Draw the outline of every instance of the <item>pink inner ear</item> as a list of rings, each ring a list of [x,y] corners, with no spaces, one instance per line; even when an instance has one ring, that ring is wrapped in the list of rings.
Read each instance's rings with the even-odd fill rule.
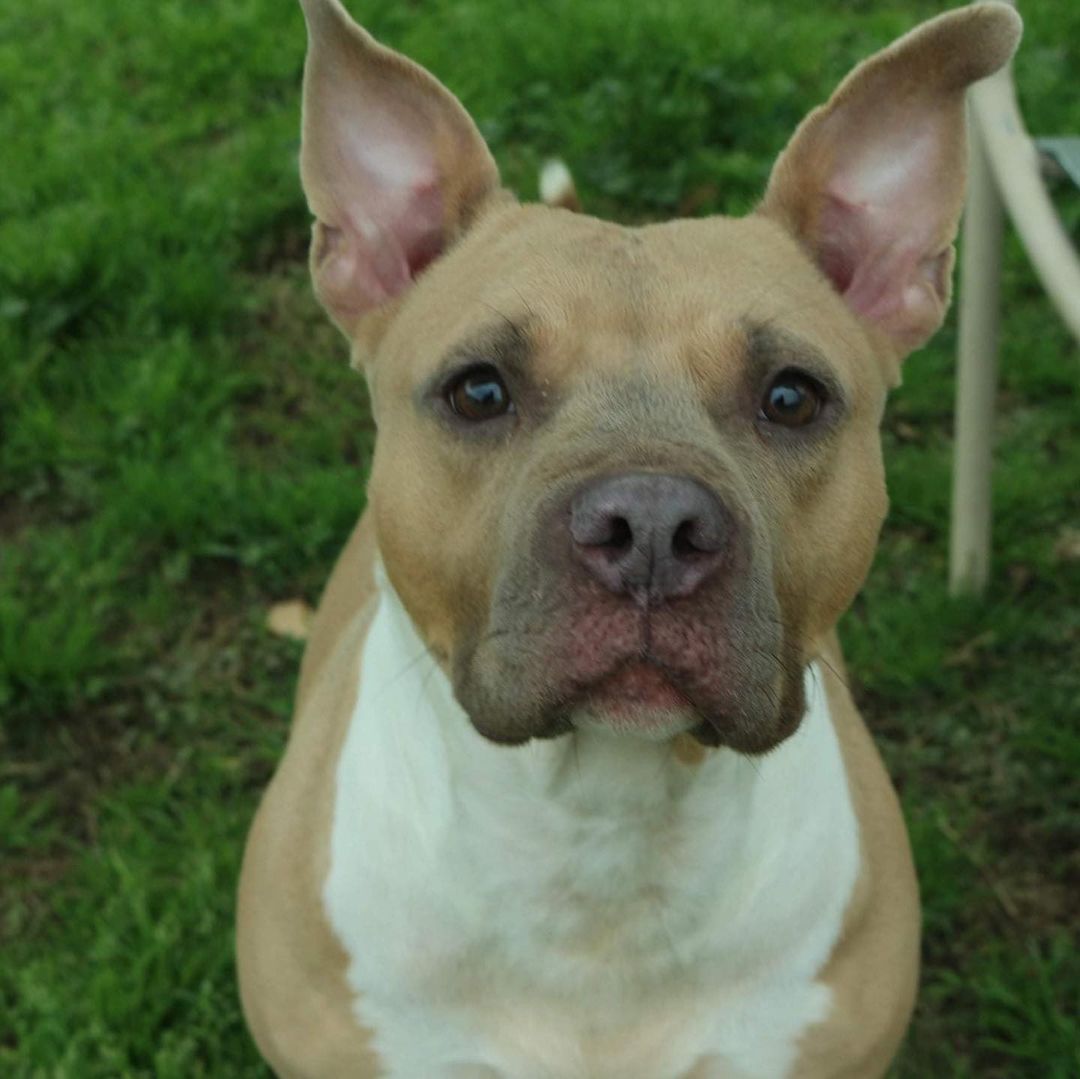
[[[336,227],[324,226],[324,247],[316,256],[316,284],[323,299],[342,322],[347,322],[401,294],[411,283],[441,252],[443,244],[441,191],[433,180],[413,185],[404,192],[369,190],[341,214],[342,224]]]
[[[940,320],[949,288],[944,274],[951,237],[947,235],[953,200],[948,191],[956,179],[945,174],[941,116],[893,117],[883,123],[843,129],[844,139],[838,143],[838,160],[833,161],[816,225],[818,265],[855,312],[906,342],[931,334]],[[829,119],[836,122],[853,118],[837,116]]]
[[[854,206],[834,196],[828,196],[821,218],[822,244],[819,255],[821,267],[847,302],[857,313],[873,321],[880,321],[894,314],[914,298],[910,293],[910,286],[919,284],[925,246],[914,221],[907,235],[895,222],[890,222],[887,208],[871,205]]]
[[[401,294],[442,249],[444,242],[444,201],[430,120],[407,102],[393,98],[379,81],[373,79],[320,84],[324,93],[312,102],[306,134],[311,165],[307,176],[317,196],[317,212],[324,226],[324,247],[316,258],[316,283],[321,295],[339,319],[347,322]]]
[[[367,187],[365,192],[356,191],[346,210],[347,230],[361,272],[366,272],[373,282],[377,302],[398,295],[441,252],[443,244],[442,199],[437,181],[433,177],[413,181],[400,188],[382,188],[357,181],[356,188]]]

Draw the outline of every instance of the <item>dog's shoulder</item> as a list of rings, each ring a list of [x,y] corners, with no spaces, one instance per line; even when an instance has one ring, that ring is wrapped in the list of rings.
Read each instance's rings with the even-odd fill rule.
[[[873,740],[852,699],[842,655],[835,633],[830,634],[820,656],[829,707],[847,773],[852,803],[860,822],[860,873],[847,908],[838,945],[819,977],[833,996],[829,1017],[806,1032],[792,1079],[809,1079],[826,1073],[860,1079],[884,1074],[902,1039],[914,1005],[919,971],[919,907],[916,877],[900,805]],[[842,1060],[844,1070],[835,1070]]]
[[[353,1010],[354,995],[345,978],[348,958],[324,917],[321,895],[328,868],[336,764],[358,691],[360,656],[372,615],[374,542],[369,521],[361,519],[340,558],[313,624],[302,667],[295,717],[285,755],[262,801],[248,839],[238,896],[237,960],[243,1009],[260,1050],[281,1077],[346,1076],[359,1079],[380,1074],[368,1033],[357,1024]]]

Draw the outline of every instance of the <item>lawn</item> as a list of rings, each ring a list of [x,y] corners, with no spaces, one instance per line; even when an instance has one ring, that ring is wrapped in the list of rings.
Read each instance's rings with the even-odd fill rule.
[[[55,1079],[265,1075],[242,1025],[232,973],[233,894],[244,833],[284,740],[301,646],[263,628],[268,605],[294,596],[314,600],[362,500],[372,436],[363,384],[310,295],[305,265],[308,218],[296,176],[298,93],[305,33],[291,1],[37,0],[0,11],[0,1074]],[[955,335],[952,323],[909,366],[884,422],[892,508],[870,582],[842,627],[856,692],[900,788],[919,866],[925,907],[925,969],[919,1011],[894,1076],[1063,1079],[1080,1074],[1080,903],[1080,361],[1014,243],[1008,253],[997,455],[994,580],[985,599],[953,603],[944,594]],[[938,8],[921,0],[805,4],[794,0],[578,0],[514,6],[494,0],[350,1],[351,10],[378,35],[432,67],[476,115],[510,184],[531,199],[538,162],[554,151],[570,161],[590,209],[626,221],[750,208],[792,126],[858,58]],[[1016,69],[1025,112],[1035,131],[1080,134],[1080,6],[1072,0],[1025,0],[1028,31]],[[1080,197],[1060,187],[1058,204],[1078,236]]]

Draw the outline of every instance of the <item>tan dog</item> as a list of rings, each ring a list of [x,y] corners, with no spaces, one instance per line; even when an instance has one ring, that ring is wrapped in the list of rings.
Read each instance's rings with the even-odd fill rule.
[[[294,729],[250,836],[241,883],[238,948],[244,1010],[262,1053],[282,1077],[645,1079],[881,1076],[908,1025],[918,973],[917,888],[897,799],[843,682],[833,627],[863,582],[886,508],[878,425],[902,358],[936,331],[948,303],[954,236],[964,194],[964,88],[1009,60],[1020,22],[1006,4],[981,4],[934,19],[861,65],[795,132],[754,215],[627,228],[544,206],[522,206],[501,189],[492,158],[462,106],[429,73],[370,39],[334,0],[303,0],[311,39],[304,86],[303,184],[317,221],[311,256],[316,291],[367,372],[379,432],[366,513],[331,577],[304,660]]]

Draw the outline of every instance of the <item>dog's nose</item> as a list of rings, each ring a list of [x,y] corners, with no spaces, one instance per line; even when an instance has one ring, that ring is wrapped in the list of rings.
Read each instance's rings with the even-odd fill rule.
[[[613,592],[656,601],[689,595],[718,567],[730,529],[728,515],[716,495],[696,480],[682,476],[646,473],[627,473],[592,481],[580,489],[571,500],[569,531],[575,556],[600,583]]]

